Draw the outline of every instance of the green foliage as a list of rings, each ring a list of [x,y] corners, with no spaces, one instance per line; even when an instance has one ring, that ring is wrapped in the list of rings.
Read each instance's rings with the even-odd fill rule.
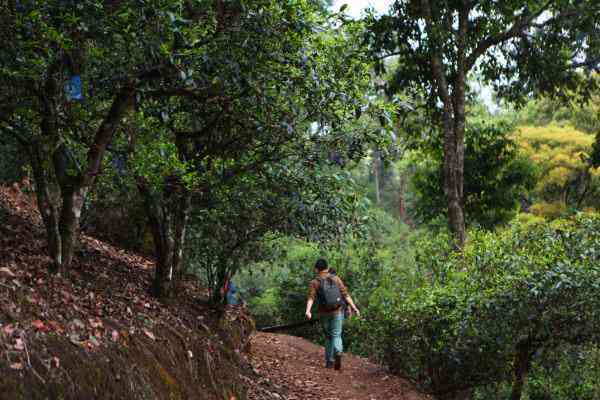
[[[594,27],[599,5],[594,1],[552,1],[544,3],[533,3],[525,1],[494,1],[488,0],[475,3],[396,1],[389,15],[369,18],[368,39],[379,62],[376,70],[381,73],[387,69],[384,59],[388,56],[395,56],[399,62],[393,64],[393,77],[389,83],[391,93],[404,92],[426,94],[429,107],[427,111],[439,123],[442,112],[438,102],[438,87],[444,85],[435,78],[436,71],[431,62],[432,57],[440,57],[442,72],[448,76],[448,88],[464,90],[454,79],[461,68],[479,73],[482,81],[493,85],[500,97],[513,100],[521,100],[532,93],[571,94],[575,91],[582,91],[588,99],[599,83],[590,78],[591,72],[597,69],[599,47],[598,32]],[[467,22],[463,38],[457,28],[459,16],[464,16]],[[577,63],[587,72],[583,75],[573,67]],[[452,29],[448,29],[448,23],[454,24]],[[577,15],[577,20],[570,16]],[[582,84],[587,79],[589,84]]]
[[[523,126],[518,129],[516,139],[527,157],[537,165],[541,171],[540,177],[532,194],[533,204],[530,211],[538,215],[553,218],[568,214],[574,209],[595,208],[599,207],[598,199],[600,194],[600,170],[593,164],[594,137],[590,135],[567,126],[548,125],[543,127]]]
[[[472,225],[478,225],[489,228],[509,221],[518,209],[520,197],[525,195],[534,186],[537,175],[535,167],[520,153],[516,143],[511,137],[512,127],[501,123],[497,125],[483,124],[471,124],[467,130],[465,139],[464,184],[465,209],[467,222]],[[416,197],[413,204],[416,215],[423,221],[431,221],[447,212],[443,188],[441,144],[435,142],[428,151],[416,155],[419,164],[411,180]]]
[[[336,169],[319,168],[307,169],[301,164],[287,163],[283,169],[269,169],[260,174],[245,174],[231,180],[227,186],[218,187],[203,199],[210,207],[194,210],[192,214],[192,225],[189,230],[188,269],[204,276],[209,284],[218,288],[222,276],[237,273],[240,269],[255,268],[254,263],[265,258],[278,262],[264,247],[261,240],[274,234],[287,235],[323,243],[334,242],[336,238],[360,228],[361,196],[356,194],[356,188],[347,175]]]
[[[464,253],[455,253],[448,247],[446,238],[435,238],[429,246],[420,245],[425,254],[417,258],[421,269],[431,269],[431,276],[413,290],[405,291],[400,283],[376,290],[370,298],[367,321],[362,326],[363,339],[371,345],[371,354],[377,354],[395,371],[411,379],[425,391],[439,395],[456,393],[466,388],[493,385],[499,382],[511,382],[515,354],[525,348],[532,361],[541,362],[540,354],[554,354],[558,346],[597,343],[599,338],[595,328],[600,319],[599,307],[600,249],[600,218],[596,216],[580,216],[573,220],[557,221],[553,225],[543,222],[524,225],[516,224],[500,232],[472,232]],[[439,271],[446,272],[441,280]]]
[[[575,94],[571,94],[562,100],[545,97],[530,101],[522,108],[516,111],[511,110],[517,123],[524,125],[542,126],[551,125],[569,125],[580,131],[590,134],[595,134],[600,131],[600,94],[594,92],[590,99],[582,102]],[[600,79],[596,74],[595,80]]]
[[[178,265],[161,265],[179,259],[190,208],[194,208],[194,238],[202,238],[192,246],[212,254],[207,264],[218,271],[214,285],[220,285],[227,274],[235,272],[244,259],[252,257],[253,244],[268,232],[285,232],[325,240],[348,229],[357,198],[346,188],[347,177],[329,164],[343,165],[362,155],[353,149],[386,139],[387,131],[355,124],[361,113],[372,118],[393,108],[366,95],[371,86],[370,64],[361,39],[364,27],[359,23],[339,24],[340,15],[325,12],[326,3],[310,1],[277,2],[262,0],[247,2],[203,1],[192,2],[166,1],[69,4],[59,1],[2,5],[2,34],[16,39],[2,48],[0,75],[2,110],[0,129],[4,135],[17,137],[39,159],[36,180],[46,180],[53,193],[66,195],[72,187],[87,205],[114,204],[115,197],[132,198],[109,179],[102,180],[102,189],[114,192],[105,196],[97,192],[85,198],[103,167],[116,170],[117,180],[140,190],[153,231],[158,270],[180,272]],[[83,80],[83,101],[73,101],[63,87],[77,74]],[[68,215],[62,204],[52,204],[59,215]],[[77,232],[78,216],[71,225]]]

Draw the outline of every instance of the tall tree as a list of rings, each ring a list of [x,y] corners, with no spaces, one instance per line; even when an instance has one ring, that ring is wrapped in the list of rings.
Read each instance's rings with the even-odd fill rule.
[[[389,15],[370,19],[370,31],[368,38],[380,63],[378,70],[385,70],[384,59],[394,56],[398,58],[397,68],[389,86],[391,94],[401,91],[428,94],[428,113],[432,122],[443,134],[443,184],[449,224],[459,247],[465,242],[464,183],[464,164],[465,154],[464,137],[466,120],[465,113],[469,73],[479,72],[486,82],[493,84],[499,94],[513,100],[518,99],[537,91],[558,94],[565,88],[575,89],[582,76],[580,70],[591,71],[600,69],[600,3],[594,0],[505,1],[501,0],[396,0],[390,10]]]

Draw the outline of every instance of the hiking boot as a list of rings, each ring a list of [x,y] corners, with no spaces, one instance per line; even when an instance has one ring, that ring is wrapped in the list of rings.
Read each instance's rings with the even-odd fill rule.
[[[325,368],[330,369],[334,367],[334,362],[332,361],[326,361],[326,363]]]
[[[335,357],[334,368],[336,370],[341,370],[342,364],[342,355],[341,353],[337,353]]]

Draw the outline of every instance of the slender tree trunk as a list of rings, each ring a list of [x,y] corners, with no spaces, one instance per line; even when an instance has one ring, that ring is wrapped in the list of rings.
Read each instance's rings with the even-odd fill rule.
[[[406,184],[406,180],[404,174],[401,174],[399,180],[400,180],[399,184],[398,197],[398,210],[401,221],[408,224],[408,220],[406,215],[405,194]]]
[[[443,51],[439,48],[434,48],[431,57],[431,65],[437,92],[443,104],[442,117],[442,129],[444,136],[444,158],[443,163],[444,191],[447,201],[449,226],[454,235],[457,247],[462,247],[466,238],[463,197],[464,153],[465,99],[467,63],[465,58],[469,5],[465,0],[459,16],[458,46],[458,66],[456,76],[452,81],[447,76],[447,71],[444,62]],[[439,20],[436,3],[428,0],[421,0],[421,4],[426,20],[428,34],[435,39],[437,33],[435,27]]]
[[[57,273],[60,269],[62,265],[62,241],[59,226],[59,213],[58,208],[52,197],[49,184],[48,171],[43,166],[43,161],[41,145],[36,141],[29,148],[30,154],[30,158],[34,179],[37,202],[38,208],[46,230],[47,238],[48,252],[51,258],[51,263],[49,269],[52,273]]]
[[[449,226],[455,237],[456,243],[460,248],[464,243],[466,237],[463,204],[463,197],[461,192],[462,186],[462,171],[460,161],[459,151],[456,132],[452,126],[452,117],[449,115],[446,117],[450,126],[444,129],[444,160],[443,165],[444,187],[444,191],[447,201]]]
[[[168,213],[166,213],[160,198],[158,195],[154,194],[143,179],[138,178],[138,189],[144,200],[144,204],[152,236],[156,261],[155,273],[152,285],[152,294],[157,297],[165,297],[165,294],[169,292],[169,273],[172,269],[173,241],[169,234],[169,229],[170,222]]]
[[[511,395],[511,400],[520,400],[528,375],[530,365],[531,351],[528,343],[520,343],[517,348],[513,363],[513,381]]]
[[[152,286],[152,294],[159,298],[167,298],[172,295],[179,279],[182,275],[183,253],[185,242],[185,236],[191,205],[191,195],[184,187],[178,187],[177,193],[167,193],[157,194],[152,191],[142,179],[138,179],[138,188],[143,198],[153,238],[156,260],[156,268]]]
[[[176,211],[177,213],[175,220],[175,241],[173,265],[176,282],[180,282],[184,274],[183,261],[184,259],[183,254],[185,246],[185,241],[188,222],[191,209],[191,193],[184,189],[179,202],[179,206]]]
[[[174,284],[173,271],[174,267],[173,263],[174,247],[174,240],[169,236],[169,232],[163,231],[159,240],[155,246],[156,255],[157,255],[155,276],[153,280],[152,291],[153,295],[158,298],[167,298],[171,296]],[[155,235],[155,240],[157,239]]]
[[[375,189],[376,203],[379,204],[381,203],[381,189],[380,174],[381,170],[380,161],[380,153],[377,149],[373,153],[373,172],[375,185]]]
[[[59,228],[61,237],[62,253],[62,265],[63,269],[70,268],[75,250],[79,232],[81,213],[87,191],[87,189],[77,184],[74,185],[63,188],[62,193],[62,204]]]
[[[448,127],[454,132],[445,139],[449,142],[447,149],[454,154],[449,158],[446,172],[448,192],[448,207],[450,226],[454,234],[458,246],[462,248],[466,239],[466,233],[464,209],[464,139],[466,119],[465,110],[466,94],[466,37],[468,29],[468,19],[469,7],[465,0],[459,14],[459,25],[457,45],[458,49],[457,71],[452,90],[452,109],[454,113],[452,121],[454,125]]]
[[[225,284],[226,280],[230,278],[231,274],[228,268],[223,266],[224,263],[219,263],[221,264],[217,270],[216,278],[215,282],[215,286],[213,289],[212,304],[222,304],[225,299],[225,295],[221,291]]]

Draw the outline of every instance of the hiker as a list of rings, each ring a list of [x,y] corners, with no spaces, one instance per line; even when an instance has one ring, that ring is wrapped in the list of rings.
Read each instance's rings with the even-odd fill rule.
[[[344,315],[342,309],[344,299],[357,316],[361,315],[354,303],[341,279],[335,275],[330,274],[326,260],[320,258],[315,265],[315,269],[318,274],[318,276],[310,282],[309,291],[305,314],[308,319],[312,319],[312,315],[311,310],[314,303],[317,299],[319,319],[326,337],[325,354],[326,368],[334,368],[340,371],[343,351],[342,334],[342,330]]]
[[[239,291],[237,287],[231,279],[232,278],[227,278],[221,290],[221,294],[225,299],[227,305],[239,305],[238,293]]]

